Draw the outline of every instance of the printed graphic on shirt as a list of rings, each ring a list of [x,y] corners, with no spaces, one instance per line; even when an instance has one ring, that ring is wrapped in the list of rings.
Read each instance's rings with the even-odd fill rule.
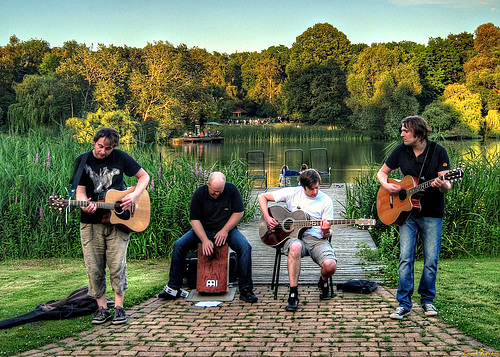
[[[93,183],[94,187],[94,193],[98,194],[107,191],[111,186],[113,181],[113,177],[120,174],[120,170],[114,167],[110,172],[108,167],[101,168],[99,173],[93,171],[92,168],[85,164],[85,170],[89,176]]]

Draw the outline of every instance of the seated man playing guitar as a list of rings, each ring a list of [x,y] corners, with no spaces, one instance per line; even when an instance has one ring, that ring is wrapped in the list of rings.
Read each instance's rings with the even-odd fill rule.
[[[288,302],[285,308],[288,311],[296,311],[298,307],[298,282],[302,257],[308,252],[313,260],[321,267],[321,276],[319,280],[320,299],[327,300],[332,298],[330,291],[328,280],[336,272],[337,260],[334,251],[327,238],[331,235],[331,226],[328,220],[333,220],[333,201],[329,196],[319,190],[321,179],[319,173],[313,169],[307,169],[299,177],[300,186],[283,188],[276,191],[263,193],[258,196],[258,200],[263,218],[271,231],[280,224],[275,218],[271,216],[268,207],[268,201],[285,202],[288,210],[292,212],[302,210],[307,214],[309,219],[322,221],[320,225],[311,227],[304,232],[301,237],[292,237],[284,242],[283,251],[288,257],[287,263],[290,287]]]
[[[411,176],[420,182],[432,179],[430,187],[406,199],[418,201],[417,195],[421,195],[419,203],[415,202],[417,209],[413,209],[405,218],[394,223],[399,226],[400,239],[399,280],[397,295],[399,306],[389,317],[393,319],[402,319],[410,314],[412,306],[412,295],[414,288],[414,266],[417,243],[419,233],[422,240],[424,265],[418,291],[421,297],[420,302],[425,316],[437,316],[437,311],[433,304],[436,293],[436,278],[438,261],[441,244],[442,227],[444,212],[444,194],[451,189],[451,183],[446,179],[449,168],[449,160],[448,155],[444,147],[428,140],[428,136],[431,131],[430,127],[423,118],[416,116],[411,116],[403,119],[401,129],[402,144],[398,145],[390,155],[378,173],[377,177],[382,187],[390,198],[387,210],[399,203],[398,193],[403,192],[402,187],[387,177],[390,172],[399,168],[404,176]],[[379,217],[385,213],[381,210]]]

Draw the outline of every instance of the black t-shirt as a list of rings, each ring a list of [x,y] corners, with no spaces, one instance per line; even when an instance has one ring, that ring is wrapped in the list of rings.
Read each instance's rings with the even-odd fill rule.
[[[409,175],[415,177],[419,177],[419,183],[422,183],[438,177],[438,172],[449,170],[449,158],[445,148],[437,143],[433,153],[426,158],[430,162],[428,170],[427,169],[420,175],[424,161],[430,146],[430,142],[428,140],[425,150],[416,158],[412,147],[401,144],[397,146],[386,161],[385,164],[392,170],[399,168],[404,176]],[[416,217],[433,217],[440,218],[444,217],[444,194],[437,188],[429,187],[424,191],[424,195],[420,198],[421,212],[411,212]]]
[[[88,156],[78,185],[86,186],[86,195],[94,202],[99,200],[99,195],[110,189],[123,190],[125,189],[124,175],[129,176],[134,176],[142,168],[129,154],[115,148],[108,156],[102,159],[96,159],[91,151]],[[110,211],[99,208],[94,215],[81,211],[81,223],[101,223],[104,215]],[[78,167],[82,158],[86,153],[78,157],[75,161],[75,172]]]
[[[203,226],[204,229],[211,232],[218,232],[227,222],[232,214],[242,212],[244,211],[244,204],[240,193],[236,186],[230,182],[226,182],[223,192],[215,199],[210,196],[207,185],[204,185],[197,188],[192,197],[190,208],[190,220],[199,220]]]

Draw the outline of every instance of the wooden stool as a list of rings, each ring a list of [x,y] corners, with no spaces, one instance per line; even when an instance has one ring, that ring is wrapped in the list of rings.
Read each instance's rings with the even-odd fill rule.
[[[205,256],[202,252],[202,244],[198,243],[198,250],[197,275],[196,291],[200,293],[225,293],[228,291],[229,261],[229,249],[227,244],[219,247],[214,245],[214,253],[210,256]]]

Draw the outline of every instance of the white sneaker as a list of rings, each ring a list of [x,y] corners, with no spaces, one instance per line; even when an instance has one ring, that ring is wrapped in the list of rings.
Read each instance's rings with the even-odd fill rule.
[[[438,314],[436,307],[433,304],[429,303],[422,305],[422,307],[423,311],[426,316],[437,316]]]
[[[390,318],[393,319],[401,320],[405,317],[411,314],[411,310],[408,310],[403,307],[399,306],[390,316]]]

